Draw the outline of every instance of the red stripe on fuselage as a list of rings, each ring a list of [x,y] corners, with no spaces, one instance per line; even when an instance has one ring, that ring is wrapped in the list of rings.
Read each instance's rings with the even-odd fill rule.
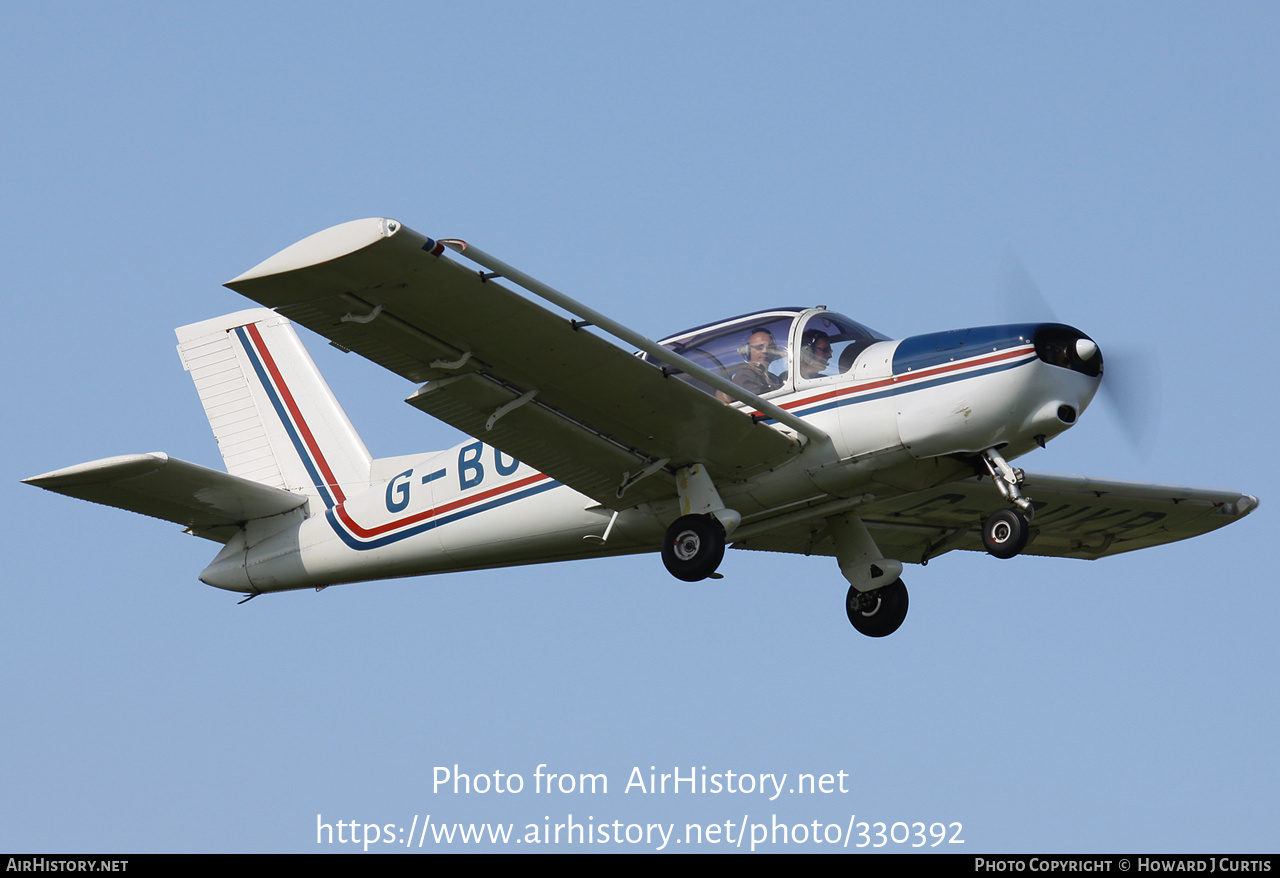
[[[490,499],[501,494],[518,490],[550,478],[540,472],[512,483],[499,486],[468,497],[464,497],[414,515],[370,528],[363,527],[354,520],[344,508],[346,498],[285,381],[256,326],[250,323],[246,328],[259,354],[298,430],[307,449],[337,500],[334,511],[337,516],[355,537],[366,538],[373,537],[447,513],[470,504]]]
[[[788,411],[843,396],[863,393],[881,388],[934,377],[950,372],[987,365],[998,362],[1023,356],[1034,350],[1033,346],[1024,346],[988,356],[930,368],[915,372],[907,373],[852,386],[846,386],[799,400],[780,403],[781,408]],[[764,416],[757,412],[757,416]]]
[[[540,472],[517,481],[455,500],[410,516],[370,528],[363,527],[351,519],[344,507],[338,507],[334,510],[355,537],[366,538],[375,537],[400,528],[422,522],[434,517],[448,513],[469,505],[522,489],[550,478]]]

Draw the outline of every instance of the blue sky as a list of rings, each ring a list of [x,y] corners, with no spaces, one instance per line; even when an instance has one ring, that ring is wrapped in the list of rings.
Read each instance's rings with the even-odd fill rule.
[[[1278,598],[1268,537],[1277,490],[1275,391],[1264,370],[1274,343],[1279,255],[1280,13],[1272,4],[642,4],[466,4],[6,4],[0,95],[6,333],[5,611],[1,617],[0,849],[64,851],[349,851],[316,843],[316,819],[406,826],[414,819],[526,823],[783,821],[963,823],[963,851],[1275,851]],[[881,642],[856,635],[841,610],[845,586],[832,560],[729,552],[719,581],[689,586],[667,576],[656,556],[412,579],[274,596],[244,604],[195,580],[215,548],[166,524],[31,489],[18,479],[96,457],[153,450],[221,467],[196,395],[174,352],[173,327],[247,306],[220,284],[301,237],[341,221],[391,215],[427,235],[462,237],[651,337],[775,303],[824,303],[893,336],[1023,319],[1002,291],[1002,260],[1014,252],[1059,315],[1147,373],[1160,420],[1152,441],[1136,451],[1104,406],[1022,465],[1035,470],[1247,490],[1264,505],[1240,524],[1194,541],[1097,562],[952,554],[906,572],[913,607],[903,630]],[[401,402],[413,387],[308,335],[305,340],[375,456],[448,448],[461,437]],[[632,767],[744,773],[849,773],[848,792],[770,800],[751,794],[645,796],[622,792]],[[606,774],[608,795],[433,793],[435,767],[532,775],[544,762],[552,772]]]

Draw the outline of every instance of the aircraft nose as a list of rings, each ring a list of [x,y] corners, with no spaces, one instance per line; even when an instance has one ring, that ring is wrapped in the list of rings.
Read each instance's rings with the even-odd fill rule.
[[[1101,376],[1103,367],[1103,357],[1097,344],[1084,333],[1073,327],[1062,324],[1042,324],[1036,327],[1033,338],[1037,355],[1044,362],[1097,378]]]

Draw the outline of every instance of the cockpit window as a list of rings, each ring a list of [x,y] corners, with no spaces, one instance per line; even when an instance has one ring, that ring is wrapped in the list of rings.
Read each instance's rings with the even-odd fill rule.
[[[663,346],[706,368],[731,380],[753,393],[761,395],[783,388],[790,365],[788,348],[791,328],[797,315],[793,313],[764,312],[687,333],[662,341]],[[714,389],[686,374],[676,373],[679,378],[708,393],[715,395]],[[657,365],[664,365],[651,355],[645,355],[646,360]]]
[[[859,353],[874,342],[888,337],[837,313],[797,308],[760,312],[689,330],[661,341],[663,346],[703,367],[732,381],[760,397],[782,389],[795,381],[816,380],[845,372],[850,368]],[[726,401],[725,396],[692,376],[673,370],[673,376]],[[652,355],[642,357],[657,366],[673,369]],[[805,325],[793,336],[801,317]]]
[[[841,374],[849,370],[861,352],[877,341],[886,340],[886,336],[834,312],[821,311],[809,317],[800,333],[796,358],[797,373],[800,379],[814,380]]]

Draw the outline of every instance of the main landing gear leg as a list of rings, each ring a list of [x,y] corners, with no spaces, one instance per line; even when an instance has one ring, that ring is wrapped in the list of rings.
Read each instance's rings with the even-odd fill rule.
[[[1001,496],[1018,509],[999,509],[989,515],[983,524],[982,537],[984,548],[995,557],[1005,559],[1018,555],[1025,547],[1030,534],[1030,520],[1034,512],[1031,502],[1021,492],[1020,488],[1024,480],[1024,471],[1010,466],[995,448],[983,452],[983,459]]]
[[[860,518],[850,512],[826,519],[833,540],[841,572],[850,583],[846,598],[847,617],[856,630],[870,637],[883,637],[896,631],[904,621],[908,608],[907,590],[900,577],[903,565],[900,561],[884,558]]]
[[[742,519],[738,512],[726,508],[705,469],[699,463],[683,468],[677,473],[677,483],[683,515],[669,527],[664,537],[661,553],[665,568],[676,578],[689,582],[695,582],[713,576],[724,555],[727,535],[733,532]]]

